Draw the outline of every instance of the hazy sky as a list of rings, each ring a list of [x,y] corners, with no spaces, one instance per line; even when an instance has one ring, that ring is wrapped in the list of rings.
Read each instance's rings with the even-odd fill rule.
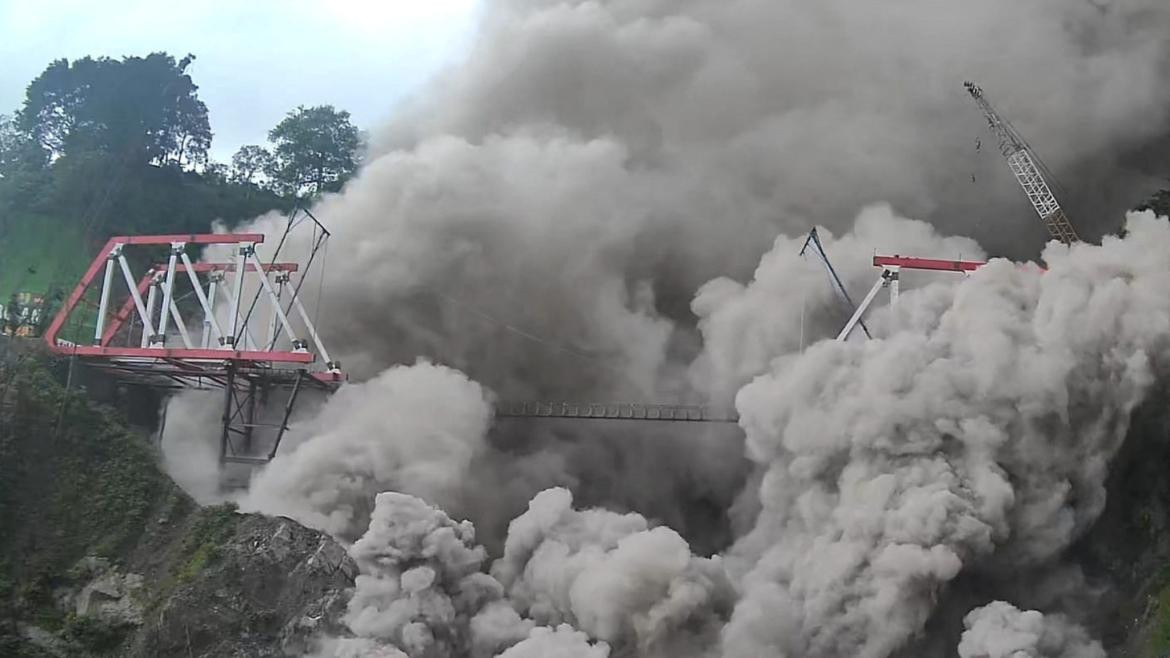
[[[331,104],[350,111],[359,127],[368,128],[388,118],[397,101],[415,89],[427,76],[462,52],[474,27],[478,0],[250,0],[245,2],[218,0],[185,3],[138,0],[103,0],[99,2],[72,0],[0,0],[0,113],[10,113],[21,105],[26,85],[53,59],[64,57],[142,55],[163,49],[178,58],[190,52],[198,58],[189,70],[209,111],[214,136],[212,155],[225,162],[241,143],[264,143],[266,132],[296,105]]]

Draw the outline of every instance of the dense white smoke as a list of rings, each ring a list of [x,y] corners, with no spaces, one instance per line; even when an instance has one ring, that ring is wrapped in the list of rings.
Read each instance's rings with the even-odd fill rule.
[[[511,523],[503,555],[492,567],[492,573],[505,587],[511,605],[544,626],[568,622],[593,637],[617,645],[637,647],[639,656],[684,656],[709,643],[716,636],[733,602],[732,590],[720,560],[693,557],[687,542],[671,529],[663,527],[650,528],[645,518],[637,514],[618,514],[604,510],[574,511],[571,494],[565,489],[550,489],[535,496],[526,512]]]
[[[1048,564],[1093,521],[1103,505],[1105,468],[1127,429],[1128,416],[1170,357],[1170,301],[1161,292],[1170,286],[1170,224],[1147,213],[1131,215],[1126,239],[1107,238],[1102,245],[1051,245],[1044,255],[1048,270],[996,260],[964,279],[943,280],[904,293],[899,306],[874,319],[875,341],[818,342],[801,353],[781,357],[737,395],[750,458],[764,470],[757,524],[727,554],[727,562],[693,557],[682,537],[639,516],[598,510],[573,511],[568,490],[543,491],[510,526],[503,554],[487,575],[478,571],[485,554],[473,545],[470,525],[443,521],[423,524],[387,520],[428,508],[418,500],[382,495],[369,532],[353,549],[365,571],[347,619],[354,632],[392,638],[406,651],[425,652],[439,637],[492,637],[498,650],[540,627],[568,623],[585,636],[636,656],[685,655],[721,648],[721,656],[888,656],[921,631],[948,583],[967,567],[990,571]],[[1054,614],[1037,626],[1034,614],[1013,615],[999,603],[971,614],[963,652],[995,635],[992,624],[1036,630],[1034,656],[1098,653],[1086,635]],[[395,524],[455,538],[457,550],[440,548],[440,543],[393,541]],[[769,280],[763,276],[744,289],[745,296]],[[438,566],[410,560],[440,555]],[[582,651],[603,651],[582,642],[569,642]],[[454,600],[475,602],[461,612]],[[548,630],[532,636],[551,643]],[[467,595],[465,580],[481,592]]]
[[[344,622],[356,635],[375,638],[415,656],[464,655],[472,650],[473,639],[469,635],[471,619],[481,608],[501,599],[502,587],[490,577],[479,572],[487,553],[475,543],[474,529],[469,522],[455,523],[443,512],[412,496],[385,492],[378,496],[369,529],[349,550],[361,570]],[[501,641],[509,645],[524,637],[532,625],[524,625],[515,613],[503,619],[511,628],[486,635],[494,643]],[[488,646],[488,656],[499,646]]]
[[[423,496],[434,503],[451,507],[459,506],[463,486],[475,457],[485,449],[484,439],[492,411],[483,388],[455,370],[422,362],[413,366],[392,368],[367,382],[342,388],[326,405],[314,423],[317,433],[280,455],[254,479],[241,507],[290,516],[336,535],[348,535],[366,526],[373,493],[392,489]]]
[[[588,636],[565,624],[557,628],[541,627],[523,617],[504,600],[504,585],[480,570],[487,556],[483,547],[475,543],[475,529],[468,521],[455,522],[444,512],[415,497],[397,493],[379,493],[368,530],[349,550],[361,570],[343,622],[357,637],[324,641],[317,655],[334,657],[410,655],[415,658],[458,656],[489,658],[502,652],[506,656],[558,656],[587,658],[608,656],[608,644],[590,642]]]
[[[218,434],[216,430],[222,419],[222,394],[214,391],[185,391],[167,400],[166,419],[161,438],[163,464],[170,476],[188,493],[201,503],[210,504],[222,502],[225,497],[220,485],[220,475],[218,471]]]
[[[959,658],[1105,658],[1106,654],[1099,643],[1090,639],[1084,630],[1059,615],[1046,615],[1034,610],[1023,611],[1005,602],[997,601],[972,611],[964,620],[966,628],[958,648]]]
[[[498,658],[607,658],[610,654],[608,645],[603,642],[591,643],[586,634],[575,630],[563,623],[556,628],[540,627],[534,628],[528,638],[500,654]]]
[[[823,342],[796,357],[775,361],[771,372],[746,385],[736,398],[751,458],[767,469],[759,493],[762,506],[757,525],[732,551],[748,564],[741,599],[724,638],[726,655],[886,656],[921,630],[944,586],[966,567],[1026,566],[1051,560],[1091,523],[1103,508],[1106,467],[1127,429],[1129,414],[1151,384],[1170,347],[1170,300],[1157,291],[1170,284],[1170,228],[1164,219],[1134,215],[1128,239],[1107,238],[1101,247],[1052,245],[1044,252],[1049,271],[993,260],[958,286],[934,285],[906,295],[883,339],[862,343]]]
[[[691,306],[703,338],[704,351],[692,366],[693,384],[718,400],[729,398],[754,377],[767,371],[774,358],[800,351],[802,341],[810,344],[822,337],[835,335],[849,318],[849,311],[843,311],[826,271],[815,255],[799,256],[806,237],[780,235],[762,259],[750,282],[745,285],[723,276],[700,287]],[[985,258],[983,250],[971,239],[940,236],[930,224],[898,217],[887,204],[864,208],[851,231],[838,238],[822,229],[819,237],[835,268],[857,303],[879,275],[872,265],[872,255],[879,249],[886,254],[931,254],[938,257],[979,261]],[[903,286],[909,289],[938,278],[907,271],[903,276]]]
[[[1134,147],[1165,132],[1170,103],[1170,6],[1159,0],[911,0],[899,3],[779,0],[492,0],[468,62],[441,77],[379,136],[359,176],[313,209],[332,229],[319,328],[355,381],[290,433],[289,450],[256,478],[245,506],[291,516],[351,540],[363,531],[363,577],[347,620],[357,636],[330,644],[337,655],[607,656],[888,656],[921,633],[958,573],[1048,567],[1101,511],[1106,466],[1167,349],[1170,228],[1149,217],[1134,217],[1128,239],[1045,251],[1047,271],[996,260],[971,276],[905,274],[902,302],[868,317],[877,341],[827,342],[846,317],[818,262],[797,255],[808,228],[820,224],[826,249],[856,300],[874,280],[873,252],[979,260],[989,254],[1033,257],[1043,237],[960,82],[977,79],[1054,166],[1103,199],[1142,182],[1116,163]],[[747,442],[716,431],[627,425],[491,425],[492,395],[507,399],[563,398],[736,403]],[[1092,644],[1046,608],[1042,622],[994,604],[972,614],[963,642],[977,656],[998,627],[1035,629],[1034,656]],[[421,534],[438,533],[462,548],[444,556],[400,548],[397,516],[414,514]],[[464,525],[404,497],[373,498],[382,491],[408,492],[474,523],[498,560],[490,569]],[[1085,212],[1085,235],[1116,230],[1118,213]],[[285,220],[271,215],[250,228],[277,235]],[[294,236],[287,254],[307,253],[307,242]],[[444,560],[466,554],[453,573]]]

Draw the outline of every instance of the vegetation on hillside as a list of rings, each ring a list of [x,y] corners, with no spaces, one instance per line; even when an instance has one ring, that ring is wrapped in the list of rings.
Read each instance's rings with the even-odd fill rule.
[[[0,304],[17,292],[30,292],[50,299],[61,298],[87,265],[94,248],[112,234],[205,232],[217,220],[230,226],[272,210],[287,210],[313,196],[338,189],[355,171],[359,137],[346,112],[329,106],[296,108],[270,132],[272,147],[244,146],[229,165],[212,161],[209,155],[212,139],[209,112],[191,75],[195,59],[191,54],[178,60],[163,52],[142,57],[61,59],[53,62],[29,84],[21,107],[0,116]]]
[[[344,567],[345,551],[318,532],[299,527],[287,520],[239,514],[232,504],[200,508],[160,471],[155,448],[144,431],[131,429],[120,410],[93,401],[98,396],[141,405],[140,397],[114,395],[103,388],[110,383],[77,367],[70,378],[68,361],[33,352],[14,354],[0,337],[0,656],[34,657],[276,655],[274,648],[290,637],[284,630],[311,611],[318,616],[345,602],[338,594],[352,583],[353,568]],[[98,607],[119,596],[138,613],[129,617],[107,614],[76,596],[87,584],[131,581],[139,584],[97,597]],[[93,391],[86,391],[85,380],[93,381]]]
[[[29,620],[49,630],[65,630],[68,620],[55,605],[52,591],[65,580],[71,567],[83,556],[92,555],[119,561],[144,533],[151,510],[174,491],[172,483],[157,469],[155,456],[146,439],[131,432],[115,410],[90,401],[84,388],[75,384],[67,389],[61,382],[67,363],[26,353],[18,357],[10,355],[0,363],[0,629],[0,655],[21,655],[12,649],[20,644],[14,625],[17,620]],[[96,631],[78,626],[77,633]]]

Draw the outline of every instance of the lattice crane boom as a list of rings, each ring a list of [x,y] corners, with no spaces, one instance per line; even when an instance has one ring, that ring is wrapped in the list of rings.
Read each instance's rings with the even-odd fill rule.
[[[1051,238],[1070,244],[1080,239],[1045,179],[1038,165],[1039,161],[1028,144],[1009,122],[1004,119],[987,99],[979,86],[969,81],[964,83],[965,87],[987,118],[990,130],[1000,139],[1000,150],[1036,212],[1042,221]]]

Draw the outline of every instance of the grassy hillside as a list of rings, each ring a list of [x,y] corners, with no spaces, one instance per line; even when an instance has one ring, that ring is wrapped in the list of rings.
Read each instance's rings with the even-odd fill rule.
[[[128,167],[99,154],[63,158],[28,180],[0,178],[0,304],[7,305],[15,292],[44,298],[47,310],[43,322],[47,322],[84,273],[102,243],[112,235],[158,234],[180,234],[208,232],[216,221],[231,226],[274,209],[290,209],[292,201],[252,185],[232,182],[217,176],[153,165]],[[70,325],[61,337],[76,342],[89,335],[85,325],[92,321],[91,314],[77,326]]]
[[[48,294],[53,286],[69,290],[84,272],[93,256],[92,249],[85,241],[83,228],[80,224],[37,213],[14,212],[7,213],[0,223],[0,300],[6,302],[14,292],[30,292],[36,294]]]

